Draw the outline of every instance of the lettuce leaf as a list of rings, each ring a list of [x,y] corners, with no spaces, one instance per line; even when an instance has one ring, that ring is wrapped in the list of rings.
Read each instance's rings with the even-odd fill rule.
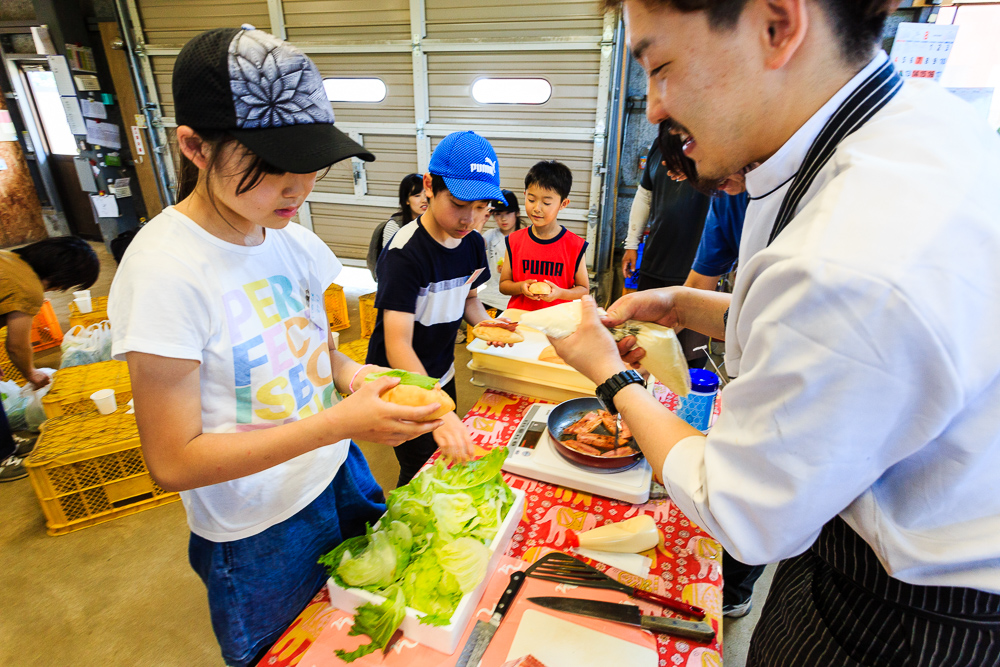
[[[402,621],[407,606],[422,612],[420,623],[447,626],[464,594],[474,589],[484,579],[491,553],[487,545],[493,540],[513,502],[514,494],[503,479],[501,467],[508,453],[506,448],[497,448],[478,460],[449,467],[440,460],[415,477],[410,483],[391,492],[387,502],[387,512],[365,536],[348,540],[320,559],[338,585],[360,587],[385,597],[387,601],[381,605],[365,605],[359,608],[352,634],[368,634],[374,641],[350,653],[338,651],[338,656],[348,662],[381,648]],[[397,614],[396,599],[401,607]]]
[[[386,599],[380,604],[367,603],[357,609],[353,625],[348,636],[366,635],[372,640],[369,644],[363,645],[354,651],[348,652],[339,649],[335,652],[342,661],[349,662],[380,649],[384,649],[392,635],[402,622],[406,612],[406,599],[400,587],[394,585],[386,588],[383,594]]]
[[[400,378],[400,384],[417,386],[427,390],[432,390],[439,381],[438,379],[398,369],[394,370],[368,374],[365,378],[366,383],[381,377],[396,377]]]

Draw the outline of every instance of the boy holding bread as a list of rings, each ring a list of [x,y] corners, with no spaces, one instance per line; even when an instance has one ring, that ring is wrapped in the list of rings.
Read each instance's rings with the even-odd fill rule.
[[[454,340],[463,319],[471,325],[488,320],[489,316],[477,296],[477,288],[490,278],[483,236],[473,232],[475,221],[485,216],[492,202],[502,197],[496,154],[487,140],[472,132],[456,132],[444,138],[434,151],[422,184],[428,196],[428,208],[421,216],[401,228],[380,255],[376,269],[379,287],[376,299],[377,317],[366,360],[369,364],[406,370],[440,379],[440,386],[455,400]],[[436,430],[393,448],[400,465],[399,487],[407,483],[437,449],[458,460],[468,460],[474,452],[470,434],[454,410],[442,416],[443,424]]]
[[[512,233],[506,239],[506,256],[502,267],[499,288],[502,293],[511,296],[508,307],[530,311],[578,299],[589,293],[589,280],[584,255],[587,242],[558,223],[558,214],[570,204],[569,195],[572,184],[572,173],[568,167],[556,161],[540,161],[531,168],[525,178],[525,209],[532,226]]]

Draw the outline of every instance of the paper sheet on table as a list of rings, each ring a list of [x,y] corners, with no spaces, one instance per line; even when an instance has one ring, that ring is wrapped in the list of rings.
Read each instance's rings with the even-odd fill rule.
[[[574,552],[589,559],[601,562],[644,579],[648,578],[652,560],[640,554],[618,553],[579,548],[573,548]]]
[[[103,147],[117,149],[121,148],[120,136],[118,126],[113,123],[98,122],[94,120],[86,119],[86,129],[87,141],[92,144]]]
[[[115,195],[92,195],[90,197],[99,218],[100,217],[117,217],[120,215]]]

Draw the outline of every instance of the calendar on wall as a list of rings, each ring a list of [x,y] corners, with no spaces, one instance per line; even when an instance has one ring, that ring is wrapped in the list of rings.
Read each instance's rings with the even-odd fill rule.
[[[959,26],[955,25],[940,25],[924,23],[901,23],[898,27],[889,58],[894,66],[904,78],[926,78],[939,80],[952,50]]]

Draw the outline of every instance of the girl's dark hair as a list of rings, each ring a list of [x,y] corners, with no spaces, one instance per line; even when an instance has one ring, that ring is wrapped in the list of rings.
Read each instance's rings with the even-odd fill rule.
[[[863,64],[873,56],[873,47],[880,39],[885,21],[898,4],[898,0],[818,0],[830,21],[836,36],[840,43],[840,49],[845,61],[851,64]],[[732,28],[737,22],[748,0],[642,0],[648,7],[668,6],[683,12],[706,11],[712,28],[719,30]],[[623,0],[602,0],[603,11],[616,10],[623,4]]]
[[[13,250],[24,261],[28,264],[40,280],[47,281],[48,289],[64,291],[78,288],[87,289],[95,283],[100,271],[100,263],[96,253],[88,243],[79,237],[68,236],[48,239]]]
[[[515,215],[515,231],[522,228],[523,221],[520,215],[520,205],[515,193],[509,190],[502,190],[505,199],[498,200],[494,205],[493,214],[513,212]]]
[[[423,189],[423,178],[421,174],[414,173],[406,176],[401,180],[398,191],[399,205],[399,214],[402,218],[400,226],[407,224],[414,219],[408,200],[412,196],[418,195]]]
[[[242,145],[236,138],[221,130],[194,130],[210,148],[208,162],[205,169],[206,179],[219,167],[219,156],[233,144],[238,144],[236,151],[242,151],[239,164],[242,175],[236,190],[236,195],[241,195],[253,189],[269,174],[282,175],[284,171],[274,167]],[[179,177],[177,187],[177,200],[181,201],[192,193],[197,185],[200,171],[181,151]]]

